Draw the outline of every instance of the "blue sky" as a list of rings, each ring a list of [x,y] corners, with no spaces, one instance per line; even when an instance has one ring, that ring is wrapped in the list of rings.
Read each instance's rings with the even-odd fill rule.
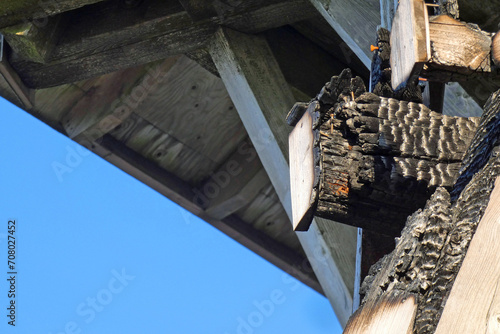
[[[0,280],[1,333],[41,333],[45,334],[94,333],[267,334],[341,333],[341,329],[326,298],[299,282],[172,202],[1,98],[0,111],[3,126],[0,135],[1,150],[3,159],[0,176],[1,193],[0,218]],[[9,287],[7,261],[7,228],[9,219],[16,220],[16,299],[16,327],[8,325]],[[59,164],[65,164],[68,152],[77,152],[79,159],[73,160],[73,167],[59,179],[53,167]]]

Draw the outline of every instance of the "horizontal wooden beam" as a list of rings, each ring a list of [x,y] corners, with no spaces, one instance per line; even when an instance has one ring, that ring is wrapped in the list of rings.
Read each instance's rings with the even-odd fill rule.
[[[6,27],[25,22],[34,19],[35,24],[42,26],[46,24],[46,19],[50,16],[60,13],[72,10],[91,4],[99,2],[104,0],[60,0],[56,1],[42,0],[8,0],[0,2],[0,28]]]
[[[40,26],[28,21],[20,24],[0,29],[0,33],[2,33],[12,50],[23,59],[29,61],[44,63],[49,59],[70,17],[66,14],[61,14],[47,19],[47,24]]]
[[[35,88],[42,88],[69,83],[100,75],[121,69],[181,54],[188,53],[203,47],[221,24],[244,32],[255,33],[309,18],[316,14],[314,8],[305,0],[258,1],[260,5],[228,12],[222,17],[215,17],[194,23],[188,13],[175,1],[150,0],[133,9],[119,8],[108,2],[80,10],[54,50],[50,61],[45,64],[24,61],[14,53],[9,60],[28,86]]]
[[[212,57],[241,118],[286,212],[291,218],[290,179],[289,168],[287,163],[288,149],[287,138],[290,130],[283,119],[294,102],[294,98],[268,45],[263,38],[249,35],[222,28],[217,33],[210,47]],[[354,267],[356,247],[356,230],[330,221],[319,220],[314,222],[312,228],[307,232],[296,233],[309,259],[325,293],[333,307],[341,324],[345,324],[352,311],[352,298],[354,278]]]
[[[200,196],[202,201],[207,203],[206,211],[209,216],[219,219],[222,219],[232,214],[251,202],[257,195],[262,188],[270,182],[268,177],[250,141],[245,140],[239,144],[236,150],[219,169],[209,175],[211,176],[199,187],[201,190]],[[220,190],[216,195],[209,191],[217,184]],[[253,154],[248,154],[249,150],[253,150]]]
[[[278,242],[263,232],[255,229],[248,223],[243,221],[237,216],[233,214],[223,219],[216,219],[207,214],[194,200],[196,193],[195,188],[130,149],[109,135],[105,136],[94,142],[84,141],[80,143],[109,162],[179,205],[210,224],[249,249],[320,293],[323,293],[321,288],[305,257],[288,247]]]
[[[29,89],[19,77],[17,73],[13,70],[5,56],[4,49],[4,38],[0,34],[0,91],[2,96],[14,104],[22,108],[29,110],[33,109],[34,91]]]

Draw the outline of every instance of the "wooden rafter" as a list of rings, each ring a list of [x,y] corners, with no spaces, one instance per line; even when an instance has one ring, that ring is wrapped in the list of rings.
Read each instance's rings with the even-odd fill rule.
[[[33,88],[42,88],[69,83],[100,75],[121,69],[142,64],[176,55],[187,53],[202,48],[217,29],[220,24],[249,33],[256,33],[309,18],[315,15],[314,9],[306,0],[276,1],[269,3],[262,1],[260,7],[243,8],[238,11],[232,11],[222,18],[218,16],[194,23],[188,13],[175,1],[154,0],[146,2],[140,7],[129,9],[124,8],[117,10],[112,3],[104,3],[80,10],[71,25],[53,51],[51,59],[45,64],[25,61],[14,53],[10,59],[13,66],[27,85]],[[93,27],[90,31],[89,26]]]

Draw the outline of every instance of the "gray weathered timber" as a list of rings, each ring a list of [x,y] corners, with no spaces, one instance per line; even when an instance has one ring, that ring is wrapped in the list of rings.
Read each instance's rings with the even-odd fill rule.
[[[137,8],[129,9],[125,8],[117,9],[113,3],[104,3],[80,10],[54,50],[50,61],[45,64],[24,61],[14,53],[10,59],[12,65],[27,85],[34,88],[43,88],[73,82],[176,55],[187,53],[203,47],[221,24],[244,32],[255,33],[306,19],[315,15],[315,11],[308,1],[302,0],[262,2],[260,7],[245,8],[237,12],[230,12],[223,18],[215,17],[194,23],[190,17],[176,1],[153,0],[145,2]]]
[[[8,27],[0,30],[11,48],[16,53],[24,60],[41,63],[45,63],[50,57],[58,41],[64,30],[69,19],[66,13],[47,18],[47,23],[41,27],[32,22],[26,22],[13,26]]]
[[[366,294],[364,303],[369,304],[388,294],[393,296],[410,295],[416,296],[418,308],[413,330],[415,334],[434,333],[439,319],[466,254],[470,242],[490,200],[490,196],[497,178],[500,173],[500,163],[498,145],[498,131],[487,131],[498,128],[500,107],[500,92],[496,92],[491,98],[485,109],[485,113],[463,163],[462,175],[465,181],[456,183],[454,190],[456,200],[452,200],[448,191],[443,188],[438,188],[423,210],[418,210],[409,218],[400,238],[397,239],[396,249],[374,266],[363,284],[363,289]]]
[[[72,10],[91,4],[99,2],[104,0],[62,0],[54,1],[32,0],[3,0],[0,6],[0,28],[6,27],[25,22],[32,19],[36,19],[33,21],[40,26],[45,25],[47,17],[60,13]]]
[[[432,46],[430,60],[423,72],[422,75],[434,81],[446,82],[453,81],[460,81],[464,79],[469,79],[471,75],[478,75],[492,72],[491,55],[491,35],[471,25],[453,19],[446,15],[441,15],[430,18],[429,23],[429,35]]]
[[[212,57],[241,118],[287,214],[291,217],[289,169],[287,161],[287,137],[290,130],[283,119],[294,102],[293,96],[265,40],[259,37],[251,36],[226,29],[219,29],[210,47]],[[345,324],[352,310],[352,299],[354,276],[354,263],[356,247],[356,229],[317,219],[308,232],[297,234],[325,293],[333,307],[341,324]]]
[[[33,108],[34,91],[25,86],[24,82],[19,77],[17,73],[13,70],[5,56],[3,36],[0,36],[0,74],[1,78],[0,83],[0,90],[5,98],[19,107],[29,110]]]
[[[367,68],[370,68],[371,59],[370,46],[375,40],[375,36],[377,25],[380,24],[379,0],[356,0],[352,1],[344,0],[310,0],[312,3],[343,40],[347,47],[345,51],[351,50],[364,63]]]
[[[310,188],[302,189],[298,186],[294,187],[301,194],[312,194],[301,199],[306,203],[294,202],[294,211],[302,205],[300,217],[294,217],[294,225],[306,228],[313,215],[364,228],[383,234],[395,235],[399,234],[409,214],[423,206],[435,188],[439,186],[451,188],[458,176],[459,167],[466,150],[473,138],[479,119],[445,116],[431,111],[424,105],[380,97],[366,92],[359,78],[351,79],[349,72],[345,71],[326,85],[316,99],[310,103],[305,115],[312,118],[312,126],[308,129],[311,139],[309,144],[306,131],[302,136],[304,144],[314,146],[308,157],[292,151],[291,156],[305,166],[310,162]],[[300,122],[296,126],[291,137],[295,135]],[[298,181],[305,186],[308,180]]]

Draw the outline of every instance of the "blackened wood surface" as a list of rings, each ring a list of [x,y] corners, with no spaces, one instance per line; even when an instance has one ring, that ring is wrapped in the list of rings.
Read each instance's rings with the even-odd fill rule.
[[[390,235],[398,235],[409,214],[423,206],[437,186],[452,187],[457,177],[460,163],[476,129],[479,119],[444,116],[431,111],[423,105],[379,97],[370,93],[364,93],[364,87],[358,78],[352,79],[348,71],[344,71],[339,77],[334,77],[323,89],[316,99],[309,104],[308,112],[313,114],[313,130],[315,138],[315,171],[313,197],[309,206],[318,205],[314,215]]]
[[[495,128],[500,108],[500,92],[496,92],[490,100],[470,148],[465,159],[462,173],[463,181],[457,183],[454,192],[458,198],[453,202],[446,188],[438,188],[426,205],[424,210],[418,210],[409,218],[400,238],[398,238],[395,250],[372,267],[370,275],[366,278],[362,290],[367,293],[364,303],[372,302],[389,293],[393,295],[410,294],[417,296],[418,308],[414,329],[415,334],[434,333],[436,326],[473,235],[490,199],[490,195],[496,179],[500,172],[500,161],[497,143],[499,131],[488,131]]]

